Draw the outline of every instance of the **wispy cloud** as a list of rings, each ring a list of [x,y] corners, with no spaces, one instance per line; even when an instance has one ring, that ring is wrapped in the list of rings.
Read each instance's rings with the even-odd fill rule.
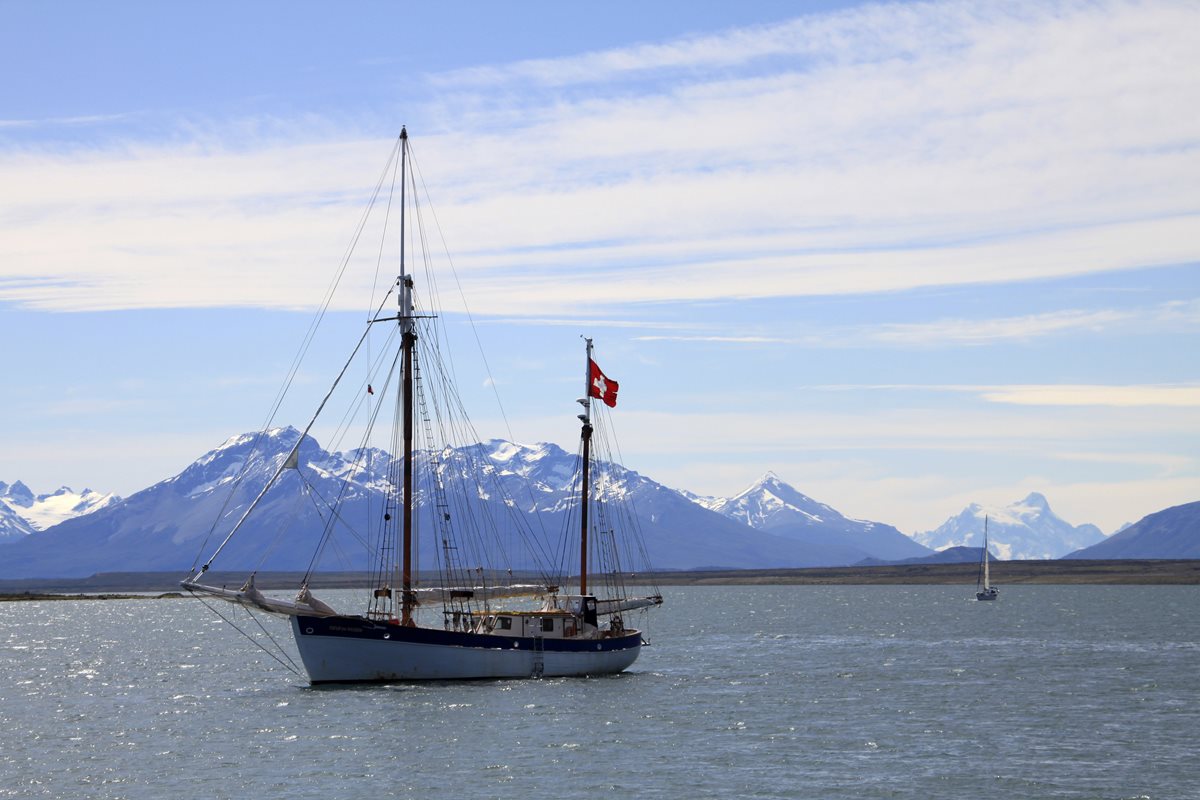
[[[973,344],[987,344],[1008,340],[1029,340],[1053,334],[1082,330],[1099,330],[1127,320],[1135,315],[1130,312],[1106,310],[1102,311],[1066,311],[998,319],[952,319],[916,324],[899,324],[886,326],[875,333],[873,338],[882,343],[913,345]]]
[[[648,43],[554,59],[531,59],[513,63],[457,70],[430,77],[433,83],[443,89],[489,87],[518,84],[551,86],[619,82],[667,71],[702,72],[759,65],[765,61],[782,59],[825,67],[890,62],[900,56],[913,57],[934,43],[940,51],[972,47],[978,37],[978,30],[1000,24],[1047,24],[1071,6],[1016,3],[993,7],[957,2],[938,3],[935,18],[926,4],[910,7],[868,5],[821,16],[733,30],[717,35],[695,35],[664,43]]]
[[[482,320],[482,324],[512,326],[521,325],[580,328],[632,328],[642,330],[680,329],[690,327],[685,323],[668,322],[644,317],[626,319],[591,317],[565,317],[559,318],[527,316],[523,317],[494,317]]]
[[[1184,326],[1191,328],[1200,325],[1200,300],[1171,301],[1153,308],[1069,310],[1006,318],[946,319],[923,323],[886,325],[867,333],[866,337],[879,343],[916,346],[979,345],[1008,341],[1028,341],[1059,334],[1109,332],[1136,327],[1142,332]]]
[[[835,348],[854,348],[884,346],[924,349],[1010,343],[1031,343],[1058,336],[1135,333],[1152,334],[1195,332],[1200,326],[1200,299],[1172,301],[1149,307],[1075,309],[1008,317],[945,318],[919,323],[890,323],[867,325],[826,325],[806,328],[790,336],[761,332],[763,328],[797,327],[790,320],[783,323],[725,324],[729,333],[714,335],[700,332],[697,323],[670,323],[671,332],[634,336],[634,341],[714,342]],[[651,328],[654,323],[628,322],[624,327]]]
[[[991,402],[1021,405],[1052,406],[1177,407],[1200,408],[1200,386],[1188,385],[1166,386],[1051,385],[1022,385],[1001,387],[981,392],[982,397]]]
[[[555,59],[513,63],[431,77],[447,94],[424,113],[441,132],[413,140],[459,269],[470,272],[479,313],[568,313],[640,303],[896,291],[914,287],[1007,282],[1200,261],[1194,191],[1200,180],[1200,70],[1191,33],[1200,23],[1200,6],[1167,2],[1035,3],[995,6],[949,2],[880,5],[740,30]],[[309,120],[302,140],[250,135],[254,126],[239,120],[223,137],[219,127],[168,141],[127,142],[93,151],[0,153],[0,270],[29,280],[0,288],[0,301],[47,309],[262,305],[306,307],[324,286],[389,145]],[[1046,318],[1026,326],[1082,323]]]
[[[633,337],[633,341],[665,341],[688,342],[745,344],[776,344],[789,342],[790,340],[761,336],[681,335],[647,335],[643,336]]]
[[[861,392],[866,391],[943,392],[974,395],[990,403],[1029,406],[1044,406],[1142,408],[1164,407],[1187,408],[1200,408],[1200,385],[1189,383],[1178,384],[1122,385],[1088,384],[1025,384],[1003,385],[937,384],[859,384],[815,386],[811,389],[838,392]]]
[[[111,114],[107,115],[87,115],[67,117],[36,119],[0,119],[0,129],[25,129],[82,126],[90,126],[127,120],[137,116],[134,114]]]

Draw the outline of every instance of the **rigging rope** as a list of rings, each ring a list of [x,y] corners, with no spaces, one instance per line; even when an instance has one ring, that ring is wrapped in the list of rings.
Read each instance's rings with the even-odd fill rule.
[[[199,594],[192,592],[191,594],[211,611],[266,654],[279,663],[286,669],[299,677],[304,677],[296,663],[270,634],[247,607],[247,612],[256,623],[279,652],[287,661],[280,658],[245,631],[240,628],[235,622],[223,614]]]
[[[434,515],[431,530],[441,534],[433,549],[444,585],[469,585],[474,572],[481,584],[488,584],[501,573],[484,573],[485,554],[490,548],[510,559],[502,565],[512,578],[514,545],[519,541],[529,554],[530,571],[538,573],[546,585],[562,585],[567,574],[565,563],[568,536],[559,540],[562,551],[552,552],[531,480],[521,482],[529,496],[529,512],[524,514],[510,496],[505,478],[488,456],[455,388],[454,365],[450,351],[440,346],[450,338],[445,318],[418,313],[418,297],[401,291],[401,297],[411,297],[411,306],[394,317],[379,317],[398,285],[390,286],[349,357],[291,452],[200,570],[206,571],[289,466],[296,466],[293,459],[364,345],[368,388],[385,363],[397,332],[406,326],[394,326],[377,359],[372,357],[370,335],[374,322],[411,319],[420,330],[425,364],[421,365],[414,352],[413,367],[417,373],[425,372],[414,398],[422,423],[414,427],[417,441],[424,440],[425,447],[414,452],[414,458],[424,452],[425,468],[418,471],[421,488],[413,487],[414,494],[424,489],[428,501],[413,522],[413,565],[416,578],[420,549],[415,536],[427,514]],[[333,439],[327,443],[331,452],[350,434],[351,426],[365,407],[367,423],[359,453],[343,476],[335,501],[331,503],[298,468],[297,472],[322,524],[319,543],[304,575],[305,584],[312,577],[322,556],[332,547],[334,556],[342,555],[335,534],[339,521],[371,556],[378,556],[377,588],[383,586],[388,557],[395,552],[394,542],[396,521],[388,519],[389,502],[395,502],[394,494],[384,505],[384,523],[379,529],[379,550],[372,552],[371,482],[375,479],[370,466],[370,436],[385,403],[400,354],[396,352],[383,383],[382,392],[374,406],[361,389],[334,430]],[[402,140],[398,139],[336,274],[288,372],[287,377],[271,409],[264,429],[255,436],[249,452],[201,549],[201,556],[245,477],[266,433],[299,371],[341,281],[389,174],[392,179],[383,221],[383,236],[376,262],[371,304],[378,284],[399,163],[397,155],[403,148]],[[637,518],[632,515],[626,525],[609,518],[599,490],[594,498],[598,512],[592,517],[596,546],[593,552],[607,581],[620,581],[621,562],[649,564],[646,559],[639,561],[615,539],[613,522],[623,529],[636,530]],[[474,319],[432,205],[428,206],[453,279],[509,440],[514,438]],[[438,291],[426,232],[423,225],[424,210],[417,187],[418,178],[427,199],[429,193],[414,159],[412,172],[404,183],[412,182],[411,205],[426,281],[427,293],[437,307]],[[341,515],[341,505],[361,474],[368,476],[366,538]],[[597,438],[596,461],[608,461],[607,472],[597,471],[597,475],[610,489],[615,480],[608,443]],[[388,483],[394,493],[401,482],[395,473],[399,460],[392,456]],[[469,491],[453,494],[454,500],[446,497],[446,484],[451,480]],[[458,474],[449,470],[460,458],[471,467]],[[434,435],[435,431],[454,450],[439,450]],[[639,529],[635,542],[645,557],[646,551]],[[392,454],[399,452],[399,439],[392,439]],[[398,400],[394,407],[398,418],[402,407]],[[498,497],[502,508],[490,511]],[[451,599],[461,608],[468,607],[459,599]],[[542,529],[542,536],[535,535],[534,527]],[[416,505],[416,496],[404,499]],[[451,533],[451,520],[459,534]],[[331,513],[326,517],[321,504]],[[278,536],[270,549],[278,545]],[[451,607],[443,602],[444,611]]]
[[[285,470],[289,468],[292,456],[298,454],[299,449],[354,359],[370,331],[370,324],[368,324],[346,363],[338,374],[319,406],[302,433],[291,453],[282,463],[254,501],[234,526],[218,548],[201,568],[201,572],[207,572],[212,563],[236,533]],[[383,301],[385,303],[392,292],[388,292]]]
[[[223,518],[246,475],[264,435],[270,427],[290,388],[311,345],[345,273],[353,253],[369,219],[387,175],[400,150],[401,138],[397,136],[396,143],[363,211],[350,243],[340,261],[339,266],[306,333],[264,422],[257,433],[250,448],[250,452],[232,483],[221,509],[203,540],[190,569],[190,573],[195,573],[197,565],[218,525]]]
[[[490,385],[503,421],[509,440],[515,440],[494,379],[468,302],[447,244],[434,207],[429,203],[430,213],[439,236],[450,273],[454,280],[465,315],[468,321]],[[414,196],[416,196],[416,179],[420,177],[421,187],[428,199],[429,193],[418,165],[412,153],[412,146],[410,142],[409,155],[413,171]],[[418,205],[414,207],[415,211],[419,209]]]

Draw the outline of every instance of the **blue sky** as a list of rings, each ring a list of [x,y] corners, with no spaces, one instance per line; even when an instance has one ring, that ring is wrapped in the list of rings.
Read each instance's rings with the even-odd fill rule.
[[[893,523],[907,532],[931,529],[972,501],[1003,505],[1040,490],[1066,520],[1112,528],[1200,494],[1200,50],[1200,8],[1192,3],[465,3],[1,3],[0,15],[0,283],[0,335],[6,343],[0,409],[0,480],[132,493],[174,473],[228,436],[260,426],[403,123],[479,331],[508,423],[486,404],[491,387],[467,385],[481,435],[574,445],[580,335],[595,337],[600,365],[622,385],[618,430],[626,464],[668,485],[717,496],[735,494],[767,470],[848,515]],[[300,377],[316,392],[343,349],[321,343]],[[347,294],[331,318],[348,347],[367,301]],[[447,321],[474,347],[452,307]],[[299,405],[284,422],[307,421]]]

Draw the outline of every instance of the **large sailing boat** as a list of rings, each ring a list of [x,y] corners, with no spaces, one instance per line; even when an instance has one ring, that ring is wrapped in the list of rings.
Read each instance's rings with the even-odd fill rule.
[[[992,601],[998,598],[998,589],[990,584],[988,544],[988,519],[985,514],[985,531],[984,544],[982,549],[979,573],[977,577],[977,584],[976,601]]]
[[[421,309],[413,276],[406,268],[405,210],[409,185],[417,196],[406,129],[402,129],[397,146],[400,193],[400,273],[388,293],[397,295],[395,315],[378,306],[350,358],[298,442],[213,553],[181,585],[201,598],[214,597],[289,618],[298,653],[311,683],[443,679],[475,679],[597,675],[621,672],[635,662],[645,641],[632,616],[663,602],[654,588],[635,596],[626,587],[630,570],[645,570],[644,553],[632,514],[622,517],[612,506],[612,463],[607,436],[607,409],[615,407],[618,384],[605,376],[594,359],[592,340],[586,338],[577,495],[566,529],[575,544],[552,546],[531,529],[513,497],[487,503],[506,491],[485,456],[464,466],[482,448],[434,441],[434,433],[475,434],[469,424],[455,416],[463,409],[442,354],[436,315]],[[375,325],[387,326],[395,343],[395,356],[367,359],[377,366],[365,381],[366,395],[394,394],[393,414],[382,414],[383,402],[374,407],[363,445],[354,451],[365,459],[381,457],[368,440],[375,419],[393,417],[392,452],[386,472],[387,499],[355,537],[366,545],[374,564],[363,613],[341,613],[313,595],[308,587],[316,572],[310,567],[293,599],[270,598],[257,588],[253,571],[238,591],[204,582],[209,569],[284,473],[294,469],[306,481],[299,449]],[[327,550],[334,530],[356,526],[332,504],[324,516],[329,522],[317,552]],[[432,538],[436,569],[419,570],[417,539]],[[434,360],[432,380],[422,380],[422,351]],[[485,563],[488,545],[502,545],[499,564]],[[633,543],[618,537],[618,527],[633,528]],[[577,553],[578,576],[567,563],[570,552]],[[513,556],[512,548],[524,545],[526,561]],[[545,564],[545,553],[558,553],[559,564]]]

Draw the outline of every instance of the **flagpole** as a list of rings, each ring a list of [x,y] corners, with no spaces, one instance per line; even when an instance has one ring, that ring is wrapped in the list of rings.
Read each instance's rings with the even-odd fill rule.
[[[588,515],[590,500],[590,444],[592,429],[590,418],[592,339],[584,337],[586,344],[585,379],[585,391],[581,402],[585,409],[585,414],[579,416],[583,423],[581,434],[582,444],[581,534],[580,555],[580,594],[585,597],[587,593],[588,554]]]

